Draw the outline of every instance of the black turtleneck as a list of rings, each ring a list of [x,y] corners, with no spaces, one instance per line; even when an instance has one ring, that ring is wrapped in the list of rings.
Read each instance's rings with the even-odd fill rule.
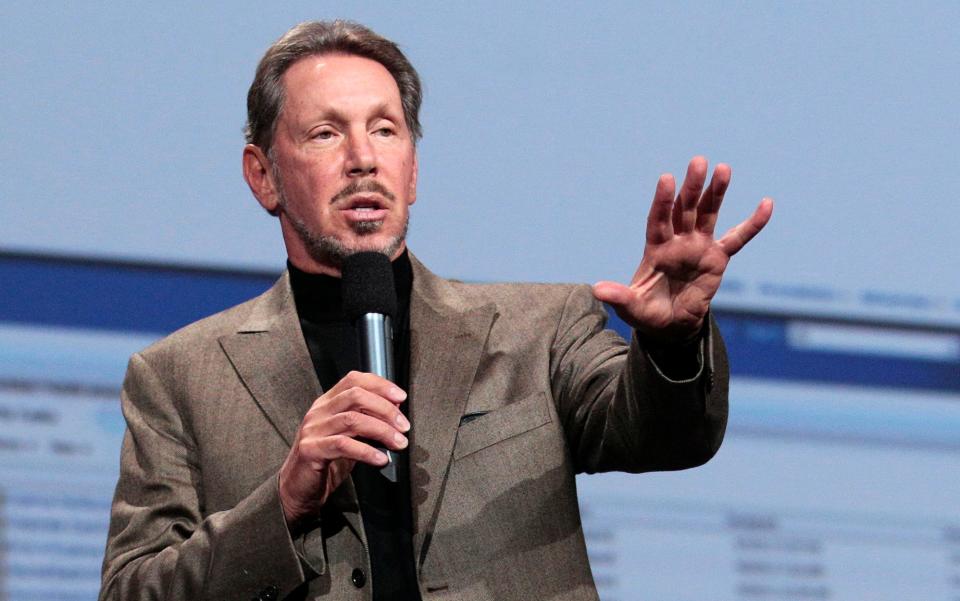
[[[420,599],[415,570],[412,542],[412,518],[409,473],[409,453],[406,449],[398,453],[398,482],[391,483],[379,473],[379,468],[360,463],[356,464],[351,475],[357,494],[367,540],[372,572],[370,576],[374,601],[404,601]],[[303,272],[287,262],[301,328],[320,383],[324,390],[330,390],[347,372],[360,368],[358,335],[353,325],[346,320],[342,309],[341,280],[337,277]],[[409,378],[409,310],[413,276],[409,255],[405,252],[392,263],[398,302],[398,314],[394,322],[394,351],[396,384],[407,391]],[[409,416],[409,400],[401,405],[402,411]]]

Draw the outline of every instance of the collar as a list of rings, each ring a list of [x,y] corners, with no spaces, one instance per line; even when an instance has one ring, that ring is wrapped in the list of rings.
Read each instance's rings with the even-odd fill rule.
[[[342,291],[341,278],[324,274],[307,273],[297,268],[288,259],[287,266],[290,276],[290,284],[298,314],[301,318],[316,322],[331,321],[341,321],[345,319],[342,308]],[[401,314],[409,307],[413,280],[413,270],[407,249],[392,262],[394,282]]]

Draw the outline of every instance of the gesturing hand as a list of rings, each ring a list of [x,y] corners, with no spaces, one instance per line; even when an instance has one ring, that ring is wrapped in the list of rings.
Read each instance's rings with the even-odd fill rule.
[[[306,518],[317,514],[330,495],[349,474],[357,460],[377,467],[387,464],[387,456],[356,438],[363,438],[378,442],[388,449],[401,450],[409,443],[403,433],[409,431],[410,425],[398,407],[406,398],[407,394],[390,381],[370,373],[350,372],[328,391],[315,400],[302,421],[293,444],[281,468],[279,478],[279,495],[288,526],[294,529]]]
[[[594,284],[594,297],[612,305],[619,316],[647,338],[667,343],[683,342],[696,336],[702,326],[711,300],[719,288],[724,271],[730,259],[766,225],[772,215],[773,201],[765,197],[749,218],[731,229],[718,240],[714,240],[714,230],[722,199],[730,181],[731,169],[725,164],[718,165],[708,186],[704,189],[707,170],[707,159],[698,156],[691,160],[679,195],[675,198],[675,183],[672,174],[663,174],[659,179],[647,222],[644,255],[628,287],[608,280]]]

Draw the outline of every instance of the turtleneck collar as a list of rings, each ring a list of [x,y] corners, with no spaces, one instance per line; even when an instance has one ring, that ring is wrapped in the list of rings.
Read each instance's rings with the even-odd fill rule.
[[[343,321],[341,279],[331,275],[307,273],[297,268],[287,260],[287,266],[299,318],[315,322]],[[401,315],[405,315],[408,310],[413,278],[412,267],[407,249],[392,262],[394,281]]]

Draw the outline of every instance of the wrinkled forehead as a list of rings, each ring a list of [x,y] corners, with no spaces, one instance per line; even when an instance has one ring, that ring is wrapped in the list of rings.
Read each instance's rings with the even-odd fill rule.
[[[285,94],[284,109],[335,108],[340,111],[381,106],[402,111],[401,97],[397,83],[385,66],[375,60],[351,54],[329,53],[305,57],[292,64],[284,74],[282,80]]]

